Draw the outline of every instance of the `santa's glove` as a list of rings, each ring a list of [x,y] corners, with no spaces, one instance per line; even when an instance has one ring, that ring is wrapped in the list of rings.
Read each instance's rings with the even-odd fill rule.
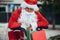
[[[17,27],[19,28],[9,28],[13,30],[17,30],[24,31],[25,29],[21,27]]]
[[[43,29],[47,29],[49,27],[45,26],[47,27],[44,26],[40,26],[42,27],[37,27],[36,30],[39,31]]]

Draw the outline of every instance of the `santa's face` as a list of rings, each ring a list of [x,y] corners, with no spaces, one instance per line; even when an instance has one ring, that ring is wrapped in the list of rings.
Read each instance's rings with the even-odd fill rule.
[[[26,7],[25,10],[30,13],[34,11],[34,9]]]

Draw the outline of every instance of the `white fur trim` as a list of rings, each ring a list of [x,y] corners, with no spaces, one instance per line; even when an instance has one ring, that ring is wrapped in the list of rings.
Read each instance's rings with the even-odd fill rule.
[[[8,32],[11,31],[13,31],[12,29],[8,28]],[[19,31],[20,33],[20,30],[14,30],[15,33],[15,31]]]
[[[23,1],[23,3],[21,5],[22,8],[26,8],[27,7],[34,9],[34,11],[35,11],[39,10],[38,6],[36,4],[34,5],[27,4],[27,3]]]

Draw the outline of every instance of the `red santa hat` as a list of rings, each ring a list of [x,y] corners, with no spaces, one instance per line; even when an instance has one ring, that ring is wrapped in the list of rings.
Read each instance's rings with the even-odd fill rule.
[[[26,8],[26,7],[34,9],[35,11],[39,10],[38,6],[37,5],[37,0],[24,0],[22,4],[21,5],[22,8]]]

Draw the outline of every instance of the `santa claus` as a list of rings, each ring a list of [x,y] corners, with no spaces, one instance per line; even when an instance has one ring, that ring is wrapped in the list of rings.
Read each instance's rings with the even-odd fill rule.
[[[24,0],[22,4],[21,3],[21,8],[14,11],[11,16],[8,24],[8,29],[9,27],[8,34],[9,40],[19,40],[20,37],[21,39],[22,40],[24,40],[23,36],[24,38],[24,33],[22,33],[26,31],[24,30],[31,30],[31,28],[34,32],[37,28],[37,31],[39,27],[40,30],[44,28],[48,28],[48,21],[43,17],[39,11],[39,8],[37,6],[37,0]],[[19,31],[18,32],[18,30],[19,30]],[[23,38],[21,38],[21,37],[22,37]]]

